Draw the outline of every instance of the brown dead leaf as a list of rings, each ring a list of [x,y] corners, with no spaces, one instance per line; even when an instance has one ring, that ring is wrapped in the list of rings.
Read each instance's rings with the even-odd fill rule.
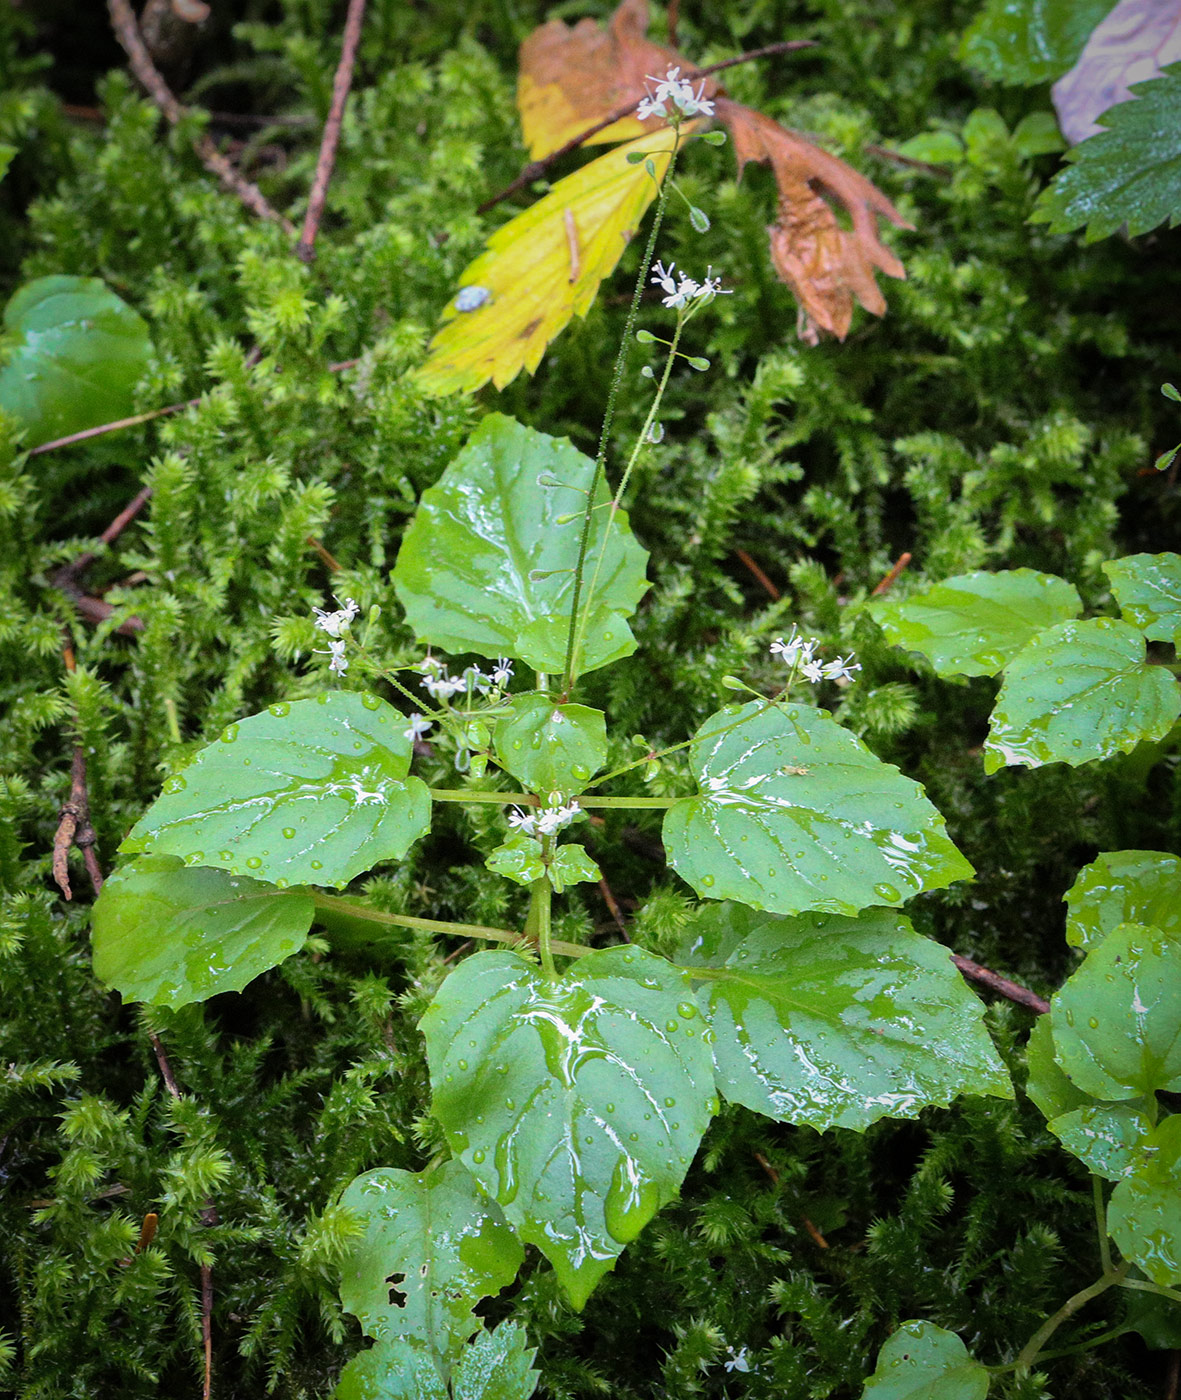
[[[1053,85],[1052,94],[1062,132],[1071,143],[1077,143],[1102,130],[1095,118],[1115,105],[1133,99],[1130,85],[1159,77],[1162,67],[1181,60],[1181,0],[1121,0],[1092,33],[1076,65]]]
[[[724,98],[716,99],[716,115],[730,129],[740,173],[748,160],[771,165],[779,191],[778,220],[768,228],[773,263],[781,279],[790,286],[800,305],[798,327],[800,338],[816,345],[822,331],[844,340],[851,323],[854,299],[878,317],[886,312],[886,301],[875,280],[875,268],[894,278],[906,278],[902,263],[879,238],[877,220],[880,216],[901,227],[912,227],[872,183],[839,159],[757,111]],[[837,201],[848,212],[853,229],[843,229],[830,201]]]
[[[522,43],[519,53],[518,103],[526,146],[533,160],[540,160],[618,108],[644,97],[646,75],[662,79],[671,66],[688,72],[692,66],[676,50],[647,40],[648,12],[646,0],[623,0],[604,31],[593,19],[582,19],[572,29],[560,20],[552,20],[538,28]],[[630,140],[661,129],[666,125],[656,117],[642,123],[632,115],[591,136],[584,145]],[[706,95],[713,96],[718,84],[705,80]]]

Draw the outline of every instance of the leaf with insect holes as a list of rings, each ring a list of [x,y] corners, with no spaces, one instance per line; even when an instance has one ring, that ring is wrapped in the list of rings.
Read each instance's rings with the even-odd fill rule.
[[[741,905],[728,903],[701,909],[685,930],[677,961],[693,974],[703,968],[697,999],[711,1030],[717,1088],[727,1099],[779,1120],[824,1131],[834,1126],[862,1131],[882,1117],[914,1117],[929,1104],[947,1105],[960,1092],[1013,1097],[1012,1085],[985,1029],[983,1004],[966,986],[944,947],[916,933],[908,919],[893,911],[873,908],[854,918],[812,914],[789,918],[757,913]]]
[[[99,279],[64,275],[39,278],[20,287],[5,307],[0,346],[0,408],[25,428],[24,445],[33,446],[132,414],[134,407],[134,389],[146,371],[153,351],[147,323]]]
[[[346,1310],[357,1316],[367,1334],[383,1340],[406,1339],[423,1343],[447,1365],[454,1364],[480,1323],[473,1310],[482,1299],[496,1295],[514,1279],[524,1259],[524,1251],[497,1204],[489,1199],[460,1163],[452,1161],[419,1173],[381,1167],[357,1177],[342,1194],[341,1206],[360,1222],[362,1234],[351,1242],[341,1268],[341,1301]]]
[[[1141,630],[1148,639],[1170,642],[1181,648],[1181,555],[1174,553],[1137,554],[1106,562],[1101,567],[1111,581],[1112,591],[1126,620]]]
[[[985,1400],[991,1379],[986,1368],[972,1358],[958,1336],[926,1321],[912,1320],[902,1324],[883,1345],[874,1371],[863,1389],[862,1400]]]
[[[116,988],[125,999],[176,1008],[229,991],[239,991],[252,980],[298,951],[306,940],[315,912],[310,892],[299,889],[280,890],[273,885],[213,868],[188,868],[175,855],[146,856],[107,878],[92,911],[93,971],[100,980]]]
[[[1141,742],[1163,738],[1181,713],[1181,688],[1166,667],[1146,664],[1144,637],[1127,622],[1105,617],[1059,623],[1038,634],[1009,664],[993,710],[984,759],[985,772],[992,773],[1006,765],[1040,766],[1054,761],[1077,765],[1129,752]]]
[[[380,861],[399,859],[430,827],[430,796],[422,780],[408,775],[412,750],[404,716],[376,696],[335,690],[307,700],[278,704],[228,727],[217,741],[201,750],[184,770],[166,780],[163,791],[120,846],[121,852],[177,855],[188,865],[219,867],[284,886],[297,883],[342,886]]]
[[[948,838],[943,818],[925,797],[921,786],[875,756],[859,739],[825,713],[807,706],[753,703],[723,708],[703,723],[690,748],[690,761],[701,789],[697,796],[677,800],[665,817],[663,832],[671,866],[704,898],[737,900],[754,908],[788,915],[808,910],[851,915],[869,905],[898,904],[917,893],[970,877],[973,869]]]
[[[394,588],[419,639],[455,652],[473,651],[487,657],[512,656],[544,672],[563,667],[582,524],[581,512],[570,518],[571,504],[585,499],[594,478],[595,464],[567,440],[550,437],[497,413],[486,416],[437,484],[426,491],[403,539],[393,576]],[[608,532],[608,511],[593,513],[588,560],[596,561],[607,538],[594,601],[598,604],[586,628],[581,670],[592,670],[633,651],[636,645],[626,621],[647,589],[646,554],[632,534],[625,511],[617,512]],[[595,501],[605,504],[610,498],[600,478]],[[561,487],[538,486],[542,477],[557,479]]]
[[[996,675],[1040,631],[1055,623],[1077,617],[1083,608],[1076,588],[1058,577],[1027,569],[1008,571],[976,572],[949,578],[902,599],[889,598],[872,601],[868,610],[891,644],[927,656],[939,676]]]
[[[422,1020],[436,1113],[453,1151],[503,1209],[521,1237],[548,1257],[575,1308],[581,1309],[598,1281],[661,1206],[675,1196],[715,1106],[709,1048],[685,975],[651,953],[627,946],[589,953],[554,981],[514,952],[482,952],[468,958],[446,978]]]
[[[1103,853],[1082,869],[1065,897],[1067,906],[1067,943],[1088,951],[1097,946],[1107,934],[1123,923],[1136,923],[1154,926],[1181,942],[1181,857],[1154,851],[1118,851]]]

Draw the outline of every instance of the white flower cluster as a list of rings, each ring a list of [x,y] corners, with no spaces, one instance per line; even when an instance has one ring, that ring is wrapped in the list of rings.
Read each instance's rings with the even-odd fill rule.
[[[704,79],[695,93],[690,80],[680,78],[680,67],[669,67],[663,80],[647,74],[647,80],[656,84],[655,90],[642,100],[636,110],[636,117],[643,122],[653,116],[668,118],[674,115],[669,109],[668,104],[672,104],[677,119],[699,115],[713,116],[714,112],[714,103],[704,98]]]
[[[720,277],[711,277],[712,266],[708,269],[706,278],[701,283],[687,276],[683,271],[677,274],[678,281],[673,280],[674,262],[665,268],[661,260],[654,264],[651,282],[660,285],[666,294],[663,298],[663,305],[678,309],[685,307],[690,301],[703,301],[721,294],[732,294],[731,289],[722,290]]]
[[[426,720],[419,712],[413,712],[408,716],[409,722],[408,727],[403,731],[405,736],[413,742],[423,738],[433,726],[433,722]]]
[[[770,646],[771,654],[780,656],[789,667],[798,667],[803,677],[812,684],[824,680],[852,680],[855,673],[861,669],[860,664],[853,662],[853,654],[825,663],[815,660],[815,651],[818,643],[800,636],[794,626],[788,639],[778,638]]]
[[[359,605],[352,599],[347,599],[337,611],[329,612],[313,607],[316,627],[326,633],[329,639],[327,651],[317,651],[318,654],[331,656],[330,669],[334,674],[343,676],[347,670],[349,663],[345,654],[346,642],[341,634],[343,629],[350,624],[360,611]]]
[[[535,815],[528,814],[515,807],[506,814],[510,826],[526,835],[536,837],[553,835],[584,815],[583,811],[577,802],[572,802],[568,805],[542,809]]]
[[[454,695],[466,692],[486,693],[493,690],[502,690],[513,676],[513,668],[509,658],[499,658],[493,669],[487,675],[476,666],[470,666],[457,676],[451,676],[437,658],[427,657],[418,668],[425,673],[421,685],[436,700],[445,700]]]

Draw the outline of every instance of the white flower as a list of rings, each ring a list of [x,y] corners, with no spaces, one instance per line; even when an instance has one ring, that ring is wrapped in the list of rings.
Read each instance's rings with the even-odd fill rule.
[[[824,665],[823,674],[826,679],[838,680],[852,680],[855,672],[861,670],[861,665],[853,662],[853,653],[846,658],[839,658]]]
[[[353,620],[360,611],[359,606],[353,599],[348,599],[340,609],[329,613],[313,607],[316,619],[315,625],[326,633],[331,638],[339,638],[342,628]]]
[[[421,684],[434,699],[447,698],[467,689],[467,683],[463,677],[450,677],[445,671],[437,675],[429,675],[424,677]]]
[[[688,117],[700,114],[711,116],[715,113],[713,102],[704,98],[704,79],[695,93],[690,80],[679,78],[680,66],[668,68],[664,80],[646,74],[647,80],[656,84],[656,89],[640,102],[636,114],[639,120],[644,121],[653,116],[670,117],[668,103],[672,104],[680,116]]]
[[[484,674],[478,666],[469,666],[463,673],[463,678],[465,685],[482,693],[491,689],[492,683],[491,677]]]
[[[491,675],[491,680],[494,686],[502,688],[507,685],[513,674],[513,670],[510,658],[505,657],[498,659]]]
[[[344,675],[348,668],[349,663],[345,653],[346,643],[344,639],[330,638],[329,643],[329,651],[331,655],[330,670],[337,675]]]
[[[438,658],[431,656],[427,656],[419,663],[418,668],[423,674],[434,674],[444,670],[443,664]]]
[[[526,835],[535,836],[537,832],[537,818],[527,814],[520,809],[513,807],[506,815],[510,826]]]
[[[699,282],[683,272],[677,273],[677,282],[673,280],[674,262],[665,268],[662,261],[654,263],[651,282],[659,285],[665,293],[663,304],[667,307],[679,309],[687,305],[690,301],[708,299],[720,294],[732,294],[722,290],[720,277],[714,278],[708,275],[704,282]],[[712,265],[707,272],[712,274]]]
[[[798,662],[804,665],[812,663],[817,642],[800,637],[797,628],[793,626],[792,632],[786,641],[779,637],[770,645],[770,652],[781,656],[786,665],[793,666]]]
[[[419,712],[411,712],[408,727],[403,731],[405,736],[413,741],[421,740],[433,726],[433,722],[425,720]]]
[[[823,664],[818,661],[812,660],[808,660],[803,662],[800,668],[802,674],[806,680],[813,684],[817,683],[822,679],[824,672]]]
[[[552,835],[568,826],[584,814],[576,801],[568,805],[543,810],[536,819],[537,832],[541,835]]]
[[[732,1358],[723,1363],[724,1369],[728,1372],[732,1371],[747,1372],[751,1370],[747,1356],[747,1351],[744,1346],[736,1353],[731,1345],[727,1350]]]

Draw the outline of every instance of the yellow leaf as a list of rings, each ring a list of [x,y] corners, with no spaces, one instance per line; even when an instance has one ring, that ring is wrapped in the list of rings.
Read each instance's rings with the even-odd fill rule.
[[[576,314],[585,317],[604,278],[614,270],[667,169],[676,134],[668,127],[612,150],[555,184],[546,196],[491,235],[485,251],[464,271],[459,291],[444,311],[444,323],[430,346],[428,359],[415,375],[420,388],[437,395],[475,390],[489,381],[501,389],[523,369],[533,374],[549,344]],[[626,158],[631,151],[646,151],[654,164],[656,179],[646,171],[644,162],[629,164]],[[459,305],[475,304],[473,311],[459,311]]]

